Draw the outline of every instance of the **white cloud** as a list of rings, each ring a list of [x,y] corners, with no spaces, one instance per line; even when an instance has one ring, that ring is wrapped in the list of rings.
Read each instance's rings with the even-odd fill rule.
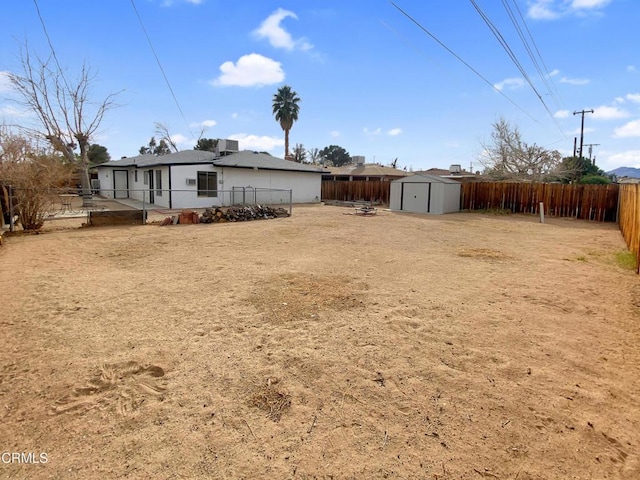
[[[191,123],[190,126],[191,127],[209,128],[214,126],[218,123],[214,120],[203,120],[205,121]]]
[[[168,7],[178,2],[175,1],[177,0],[164,0],[162,4],[163,7]],[[193,5],[197,5],[201,4],[205,0],[183,0],[187,3],[189,3]]]
[[[279,8],[262,22],[259,28],[253,32],[256,37],[260,39],[267,39],[272,46],[276,48],[283,48],[287,50],[292,50],[296,49],[305,50],[309,50],[314,47],[303,38],[296,40],[293,39],[290,33],[285,30],[280,24],[285,19],[289,17],[297,20],[298,18],[296,14],[290,11]]]
[[[552,71],[548,74],[548,77],[552,77],[557,76],[560,72],[560,70],[556,69]]]
[[[550,0],[538,0],[533,2],[529,5],[528,14],[530,18],[541,20],[552,20],[557,18],[561,15],[559,13],[553,10],[553,2]]]
[[[29,110],[21,110],[11,105],[6,105],[4,106],[0,105],[0,117],[16,118],[17,117],[28,117],[32,116],[32,112]]]
[[[601,10],[609,4],[612,0],[532,0],[529,2],[528,17],[538,20],[554,20],[564,16],[573,15],[585,15],[589,13],[595,14],[599,14]]]
[[[567,110],[558,110],[554,115],[555,118],[568,118],[571,114],[571,112]]]
[[[628,100],[635,103],[640,103],[640,93],[635,93],[637,94],[628,94],[624,97]]]
[[[634,120],[627,123],[621,127],[615,129],[613,135],[614,139],[615,138],[640,137],[640,120]]]
[[[631,65],[627,66],[627,72],[630,72],[631,73],[636,71],[636,67],[634,65]]]
[[[363,133],[368,136],[371,136],[380,135],[381,131],[381,128],[378,128],[374,130],[370,130],[366,127],[363,128]]]
[[[564,83],[574,85],[585,85],[589,83],[589,79],[574,79],[566,77],[562,77],[560,80],[561,83]]]
[[[595,131],[595,129],[590,127],[585,127],[583,131],[579,128],[576,129],[569,133],[572,135],[578,135],[578,136],[582,133],[580,132],[587,133],[591,133]]]
[[[280,63],[276,61],[256,53],[252,53],[239,58],[236,64],[230,61],[223,63],[220,67],[221,75],[211,83],[216,86],[240,86],[244,87],[269,85],[278,83],[284,80],[285,76]]]
[[[388,135],[393,136],[397,136],[401,134],[402,133],[402,129],[400,128],[394,128],[387,131],[387,133]]]
[[[609,4],[612,0],[573,0],[571,3],[571,8],[578,10],[579,9],[589,9],[602,8]]]
[[[193,143],[193,139],[184,135],[177,133],[179,134],[174,134],[169,136],[173,142],[176,146],[185,145]]]
[[[341,133],[338,131],[334,130],[330,132],[329,132],[331,137],[336,138],[341,136]]]
[[[229,139],[238,140],[239,144],[240,150],[270,151],[277,147],[284,147],[284,139],[279,137],[260,136],[243,133],[239,133],[228,136]]]
[[[605,106],[601,106],[594,109],[594,112],[592,116],[594,119],[603,120],[619,119],[628,117],[629,113],[616,107]]]
[[[526,84],[522,78],[508,78],[498,83],[494,84],[494,86],[497,90],[501,91],[506,88],[513,90],[523,87]]]
[[[607,164],[611,165],[622,166],[631,166],[635,168],[640,168],[640,150],[631,150],[615,154],[607,157]]]

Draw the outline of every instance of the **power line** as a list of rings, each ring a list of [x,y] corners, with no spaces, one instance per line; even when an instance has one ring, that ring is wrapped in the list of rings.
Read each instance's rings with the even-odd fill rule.
[[[131,0],[131,3],[142,29],[145,36],[147,40],[158,65],[175,103],[188,130],[193,139],[194,135],[188,123],[178,100],[171,85],[163,67],[153,45],[142,20],[137,8],[134,0]]]
[[[552,97],[556,100],[558,107],[562,108],[562,103],[559,97],[559,93],[553,81],[552,76],[543,58],[524,17],[518,5],[517,0],[512,0],[521,22],[522,22],[540,61],[547,75],[540,74],[543,81],[547,87],[547,89]],[[549,88],[549,83],[553,88],[555,95],[554,96],[551,88]],[[547,83],[546,78],[550,81]],[[526,40],[522,40],[526,43]],[[534,63],[538,63],[534,61]]]
[[[535,122],[540,123],[522,107],[505,94],[492,83],[458,55],[430,32],[414,18],[402,9],[391,0],[389,1],[395,8],[412,22],[425,33],[428,35],[447,51],[490,86],[497,92],[505,98],[529,117]]]
[[[565,134],[560,125],[553,115],[553,114],[548,107],[519,60],[504,37],[499,30],[493,23],[476,2],[475,0],[470,0],[471,3],[494,35],[509,57],[516,66],[542,104],[549,115],[557,126],[561,133]]]

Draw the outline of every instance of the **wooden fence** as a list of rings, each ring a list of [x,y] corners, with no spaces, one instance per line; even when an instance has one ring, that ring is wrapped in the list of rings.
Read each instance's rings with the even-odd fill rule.
[[[505,182],[476,182],[461,185],[461,209],[466,210],[502,209],[517,213],[526,213],[535,214],[539,213],[539,203],[543,202],[545,215],[561,217],[573,217],[579,219],[616,222],[617,216],[619,188],[618,184],[600,185],[578,185],[543,183],[538,184]]]
[[[621,232],[630,252],[636,254],[636,272],[640,274],[640,185],[636,184],[622,184],[620,187],[619,225]]]
[[[390,181],[369,181],[359,180],[353,181],[327,180],[323,180],[321,187],[321,196],[322,200],[348,201],[363,201],[388,205],[389,203],[390,185]]]

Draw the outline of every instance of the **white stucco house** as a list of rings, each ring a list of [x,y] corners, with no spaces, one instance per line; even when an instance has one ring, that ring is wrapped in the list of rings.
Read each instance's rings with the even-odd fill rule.
[[[267,204],[288,203],[308,203],[320,201],[323,169],[317,166],[302,164],[274,157],[268,154],[249,151],[237,151],[238,141],[220,140],[217,152],[189,150],[158,156],[149,154],[109,161],[98,166],[99,195],[108,198],[123,199],[127,198],[170,209],[201,208],[254,202]]]

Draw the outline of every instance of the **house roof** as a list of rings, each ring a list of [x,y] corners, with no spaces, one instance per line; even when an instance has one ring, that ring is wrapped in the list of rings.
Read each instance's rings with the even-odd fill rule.
[[[218,158],[212,162],[217,166],[244,168],[252,168],[276,170],[297,171],[320,173],[327,173],[320,166],[304,164],[282,159],[267,154],[245,150]]]
[[[472,172],[464,171],[453,173],[450,170],[446,169],[431,168],[423,171],[414,172],[420,174],[435,175],[443,177],[452,178],[480,177],[478,175]]]
[[[349,165],[339,167],[329,167],[330,175],[368,176],[396,176],[398,177],[410,175],[408,172],[394,168],[372,163],[367,164]]]
[[[458,181],[448,178],[435,175],[431,175],[419,173],[417,173],[393,181],[392,183],[403,183],[401,182],[410,183],[438,183],[457,184],[461,184]]]
[[[250,168],[291,171],[297,171],[319,173],[327,173],[323,169],[317,166],[302,164],[278,158],[265,153],[261,153],[250,151],[241,151],[217,158],[214,152],[195,150],[186,150],[178,152],[159,156],[147,154],[115,160],[98,165],[98,168],[108,167],[106,168],[131,167],[144,168],[169,165],[211,164],[223,167]]]

